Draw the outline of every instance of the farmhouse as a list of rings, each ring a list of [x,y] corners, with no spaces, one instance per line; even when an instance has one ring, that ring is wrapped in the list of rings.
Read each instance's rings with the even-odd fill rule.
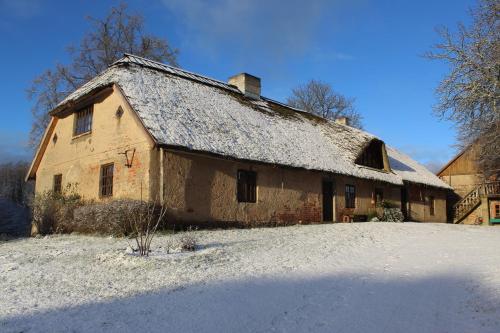
[[[376,212],[382,200],[401,208],[408,220],[446,222],[446,197],[450,187],[427,169],[396,149],[386,146],[381,139],[363,131],[315,116],[262,96],[260,78],[244,73],[230,78],[228,83],[215,80],[133,55],[126,55],[98,76],[72,93],[50,113],[51,119],[29,171],[28,178],[36,180],[36,192],[61,191],[69,184],[77,186],[78,192],[87,199],[108,200],[115,198],[130,198],[148,200],[162,199],[169,211],[169,218],[177,223],[273,224],[363,220]]]
[[[500,224],[500,181],[494,177],[490,179],[485,178],[479,170],[477,164],[478,148],[476,144],[472,144],[458,154],[445,165],[437,174],[441,179],[453,188],[453,192],[449,192],[448,205],[448,216],[454,223],[475,224]]]

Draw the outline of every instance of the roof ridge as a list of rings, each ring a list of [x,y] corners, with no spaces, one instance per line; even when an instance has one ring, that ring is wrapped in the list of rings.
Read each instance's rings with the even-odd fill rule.
[[[165,71],[172,74],[200,82],[235,92],[242,93],[236,87],[226,82],[196,73],[177,67],[170,65],[157,61],[132,54],[128,53],[124,53],[124,56],[110,65],[110,67],[121,63],[127,63],[129,62],[137,64],[141,66],[149,67],[155,69]]]
[[[110,65],[110,67],[121,63],[131,62],[142,66],[151,67],[155,69],[163,70],[168,69],[167,72],[172,74],[190,78],[202,83],[209,84],[212,82],[216,84],[210,84],[221,88],[235,92],[242,93],[239,89],[229,83],[196,73],[177,67],[163,63],[143,57],[128,53],[124,53],[124,56]],[[260,96],[263,101],[277,104],[296,112],[310,114],[311,113],[303,109],[297,108],[283,102],[264,96]],[[334,121],[315,115],[320,118],[324,119],[329,122],[334,122]],[[149,63],[156,66],[147,65]],[[190,76],[194,76],[196,78],[188,77]],[[125,61],[126,57],[129,60]]]
[[[283,102],[275,100],[264,96],[260,96],[264,101],[277,104],[284,107],[288,108],[293,111],[305,114],[311,115],[326,121],[327,122],[336,126],[345,127],[355,130],[362,133],[367,134],[375,138],[379,138],[377,136],[364,130],[347,125],[339,123],[338,123],[333,119],[326,118],[313,113],[309,112],[304,109],[297,108]]]

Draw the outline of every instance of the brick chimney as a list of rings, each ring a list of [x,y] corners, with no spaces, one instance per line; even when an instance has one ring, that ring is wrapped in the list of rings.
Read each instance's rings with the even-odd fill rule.
[[[335,122],[342,125],[350,126],[350,122],[348,117],[342,116],[343,117],[339,117],[335,119]]]
[[[254,76],[246,73],[240,73],[229,78],[228,83],[235,86],[246,96],[253,99],[260,99],[261,91],[261,83],[260,78]]]

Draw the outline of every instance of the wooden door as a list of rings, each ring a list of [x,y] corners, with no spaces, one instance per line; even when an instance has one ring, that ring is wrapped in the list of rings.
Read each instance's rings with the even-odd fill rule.
[[[332,222],[334,217],[334,204],[333,200],[334,196],[333,183],[332,181],[323,181],[322,185],[323,209],[323,221],[330,222]]]
[[[408,218],[408,191],[406,187],[402,187],[404,188],[401,188],[401,210],[403,214],[404,218],[404,220],[407,220]]]

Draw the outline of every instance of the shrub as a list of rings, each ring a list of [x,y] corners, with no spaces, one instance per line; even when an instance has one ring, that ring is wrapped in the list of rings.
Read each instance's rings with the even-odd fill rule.
[[[72,221],[74,217],[74,213],[75,209],[83,205],[83,201],[76,191],[76,185],[72,184],[68,184],[66,188],[60,193],[56,193],[52,191],[46,191],[35,196],[32,203],[33,213],[33,223],[36,227],[37,233],[42,234],[48,234],[56,232],[61,232],[64,226],[67,221]]]
[[[131,231],[129,220],[131,216],[136,214],[144,208],[144,201],[128,199],[118,199],[108,202],[95,202],[84,205],[76,209],[74,213],[74,219],[66,221],[65,226],[59,231],[67,233],[73,232],[107,234],[105,235],[122,236],[129,235]]]
[[[400,208],[384,208],[383,212],[383,216],[381,220],[387,222],[403,222],[404,218],[404,216]]]
[[[87,234],[101,234],[119,236],[141,235],[141,230],[144,230],[143,236],[148,234],[148,244],[152,228],[163,227],[162,222],[164,214],[154,204],[138,200],[126,199],[119,199],[108,202],[84,202],[76,192],[76,186],[69,185],[61,194],[48,191],[36,195],[33,201],[33,221],[39,234],[64,233],[70,233],[75,232]],[[150,223],[155,218],[155,224]],[[159,214],[163,214],[159,219]]]
[[[181,250],[184,251],[195,251],[197,247],[197,240],[194,234],[193,229],[193,228],[189,227],[188,231],[184,232],[181,236],[179,240],[179,245]]]
[[[385,208],[398,208],[393,202],[386,200],[381,200],[377,205],[378,207]]]

